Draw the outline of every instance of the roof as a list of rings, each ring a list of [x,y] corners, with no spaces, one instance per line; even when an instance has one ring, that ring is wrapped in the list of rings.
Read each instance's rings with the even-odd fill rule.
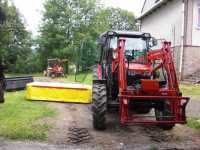
[[[123,36],[128,37],[139,37],[143,36],[147,37],[148,36],[148,37],[152,37],[151,36],[149,33],[145,33],[136,31],[122,31],[114,30],[111,30],[107,31],[103,33],[102,33],[100,37],[107,35]],[[146,36],[144,35],[148,35],[147,36]]]
[[[159,2],[155,3],[154,2],[154,6],[153,4],[150,9],[142,13],[140,17],[136,18],[139,20],[140,20],[154,11],[160,7],[167,2],[171,0],[160,0]],[[148,1],[144,0],[146,1],[144,2],[142,10],[144,9],[145,5],[145,3]]]

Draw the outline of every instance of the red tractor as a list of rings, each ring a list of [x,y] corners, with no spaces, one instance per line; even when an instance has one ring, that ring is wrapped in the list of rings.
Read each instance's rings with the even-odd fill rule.
[[[157,125],[166,130],[173,128],[176,123],[185,124],[186,120],[185,109],[189,99],[188,97],[182,97],[177,79],[171,52],[171,42],[163,42],[162,48],[156,50],[152,50],[152,47],[156,45],[156,40],[148,33],[133,32],[113,31],[104,32],[100,37],[100,50],[101,54],[98,66],[94,71],[93,88],[93,102],[92,106],[93,116],[93,125],[95,129],[102,130],[106,128],[106,115],[108,110],[114,107],[118,108],[120,121],[123,124],[146,124]]]
[[[65,62],[66,64],[67,60],[65,59],[61,60],[56,58],[54,59],[48,59],[48,66],[46,70],[45,69],[43,73],[44,75],[45,76],[54,78],[57,77],[65,77],[64,66],[63,68]]]

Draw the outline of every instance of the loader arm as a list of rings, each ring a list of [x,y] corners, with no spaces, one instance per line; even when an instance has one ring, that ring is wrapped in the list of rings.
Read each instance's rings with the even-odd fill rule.
[[[168,83],[168,88],[172,90],[176,90],[178,96],[179,94],[180,96],[180,91],[177,78],[176,73],[172,56],[171,51],[171,43],[169,42],[164,42],[162,48],[158,50],[150,50],[148,53],[148,59],[151,64],[156,60],[160,60],[162,62],[152,71],[155,71],[160,68],[163,67],[164,67],[167,73],[168,79],[167,77]]]

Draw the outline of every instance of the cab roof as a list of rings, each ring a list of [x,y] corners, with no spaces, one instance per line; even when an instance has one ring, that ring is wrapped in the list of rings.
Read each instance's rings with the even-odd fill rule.
[[[117,36],[124,37],[122,36],[127,37],[145,37],[143,38],[147,37],[145,38],[151,38],[151,37],[150,33],[146,33],[134,31],[122,31],[114,30],[110,30],[108,31],[107,31],[103,33],[102,33],[100,37],[107,36]]]

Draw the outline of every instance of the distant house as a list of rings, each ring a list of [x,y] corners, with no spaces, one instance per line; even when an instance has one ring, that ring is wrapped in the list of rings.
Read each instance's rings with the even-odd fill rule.
[[[200,74],[200,0],[145,0],[142,10],[141,15],[138,19],[140,20],[141,24],[141,32],[149,32],[158,39],[165,39],[172,42],[173,52],[176,64],[176,68],[183,78],[186,78],[192,74],[199,72]]]

